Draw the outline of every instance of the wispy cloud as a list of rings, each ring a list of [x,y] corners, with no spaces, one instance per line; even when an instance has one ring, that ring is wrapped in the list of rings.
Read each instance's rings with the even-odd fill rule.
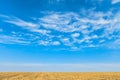
[[[31,22],[27,22],[15,17],[13,20],[5,20],[5,22],[13,24],[19,26],[25,27],[28,28],[26,27],[30,28],[28,27],[33,28],[38,26],[38,25]]]
[[[80,35],[80,33],[74,33],[70,35],[73,37],[73,38],[81,36]]]
[[[42,23],[43,27],[50,29],[56,30],[62,32],[70,33],[71,32],[77,32],[75,31],[79,32],[76,34],[72,33],[71,36],[74,37],[80,36],[77,34],[81,34],[82,37],[83,35],[83,38],[79,39],[74,39],[73,42],[84,43],[82,42],[87,42],[87,43],[92,41],[94,44],[94,40],[97,39],[98,39],[98,43],[97,45],[100,45],[99,43],[100,43],[103,38],[107,38],[110,39],[110,35],[117,36],[113,33],[116,32],[118,32],[120,30],[118,26],[119,24],[119,18],[118,20],[119,14],[118,16],[119,11],[117,14],[113,14],[112,12],[103,13],[101,12],[97,12],[91,11],[90,13],[92,14],[87,15],[84,17],[83,18],[80,14],[76,13],[55,13],[54,15],[54,13],[41,18],[40,21],[41,19],[41,25]],[[62,41],[69,43],[69,41],[67,40],[62,39]],[[100,30],[104,31],[102,33],[100,32],[101,34],[98,33],[99,30]],[[95,46],[97,46],[93,44],[92,44],[90,45]],[[90,34],[94,34],[92,35],[90,37]],[[97,33],[95,33],[96,31]],[[95,17],[92,17],[93,16]],[[107,18],[104,18],[105,17]],[[58,22],[60,23],[57,23]]]
[[[31,22],[28,22],[21,19],[17,17],[13,16],[9,16],[1,14],[0,13],[0,17],[3,18],[3,21],[9,23],[22,27],[34,27],[38,26],[38,25]]]
[[[21,27],[30,31],[40,33],[44,35],[47,35],[45,34],[50,33],[50,31],[42,29],[40,29],[40,25],[37,23],[35,23],[28,21],[23,20],[17,17],[13,16],[9,17],[11,16],[1,15],[2,19],[3,18],[5,19],[3,21],[17,26]]]
[[[37,44],[46,46],[49,45],[54,45],[58,46],[62,45],[71,47],[71,48],[92,47],[99,47],[103,45],[108,45],[108,43],[112,43],[111,44],[116,40],[119,40],[120,38],[120,37],[118,37],[120,33],[119,34],[120,28],[117,26],[120,26],[120,16],[119,14],[120,12],[114,13],[111,12],[113,11],[103,12],[99,12],[92,10],[88,10],[90,11],[81,11],[81,13],[69,12],[47,12],[47,14],[44,14],[44,16],[37,18],[36,21],[26,21],[22,19],[16,17],[10,16],[1,15],[1,18],[2,16],[4,22],[18,26],[29,31],[36,37],[33,42]],[[35,35],[34,33],[38,33],[39,37]]]
[[[23,45],[28,44],[31,42],[27,41],[26,41],[21,38],[13,36],[4,35],[0,35],[1,36],[0,39],[0,43],[5,44],[25,44]]]
[[[120,0],[112,0],[112,4],[115,4],[120,2]]]
[[[40,40],[39,43],[41,45],[47,46],[50,45],[60,45],[60,42],[58,41],[48,41]]]

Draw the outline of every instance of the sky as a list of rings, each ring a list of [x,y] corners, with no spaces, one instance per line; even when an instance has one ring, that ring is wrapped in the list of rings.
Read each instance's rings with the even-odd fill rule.
[[[9,72],[7,71],[13,72],[17,71],[24,72],[81,72],[108,72],[113,71],[120,72],[120,10],[120,0],[0,0],[0,71],[3,72]]]

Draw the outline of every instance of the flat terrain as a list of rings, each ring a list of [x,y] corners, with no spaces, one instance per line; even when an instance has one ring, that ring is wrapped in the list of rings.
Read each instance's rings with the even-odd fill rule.
[[[90,72],[86,73],[88,72],[85,73],[73,72],[64,72],[66,73],[62,72],[0,72],[0,80],[120,80],[120,72],[99,72],[101,73]]]

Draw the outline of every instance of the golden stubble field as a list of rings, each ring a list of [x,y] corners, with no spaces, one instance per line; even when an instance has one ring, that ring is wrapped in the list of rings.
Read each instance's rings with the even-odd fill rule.
[[[120,72],[0,72],[0,80],[120,80]]]

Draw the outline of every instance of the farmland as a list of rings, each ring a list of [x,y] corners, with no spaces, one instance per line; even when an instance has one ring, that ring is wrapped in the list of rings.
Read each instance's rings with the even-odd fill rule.
[[[0,80],[120,80],[120,73],[118,72],[0,72]]]

